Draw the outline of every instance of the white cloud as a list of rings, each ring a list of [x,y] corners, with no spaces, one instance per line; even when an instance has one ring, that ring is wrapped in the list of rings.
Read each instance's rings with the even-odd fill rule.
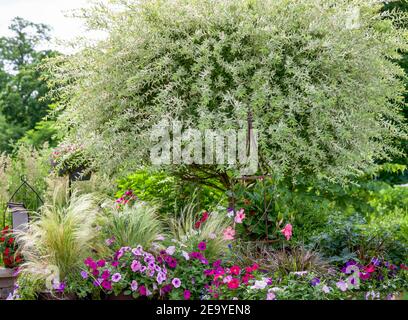
[[[70,11],[89,6],[89,0],[0,0],[0,36],[6,36],[10,35],[8,27],[14,17],[19,16],[27,20],[37,23],[44,23],[50,25],[53,29],[52,34],[54,41],[48,47],[62,51],[69,52],[70,49],[59,44],[58,40],[71,40],[78,36],[85,36],[92,38],[101,38],[97,33],[90,33],[86,34],[84,25],[81,19],[73,18],[66,16]]]

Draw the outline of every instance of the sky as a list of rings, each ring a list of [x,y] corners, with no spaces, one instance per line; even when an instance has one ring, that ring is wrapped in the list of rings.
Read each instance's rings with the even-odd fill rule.
[[[50,48],[59,50],[63,52],[69,53],[71,49],[61,44],[57,39],[64,40],[71,40],[77,36],[87,36],[91,38],[98,38],[97,34],[86,34],[82,20],[65,16],[66,14],[75,9],[89,6],[88,0],[0,0],[0,36],[9,36],[10,34],[8,27],[11,21],[14,17],[19,16],[27,20],[37,23],[44,23],[49,25],[53,29],[51,34],[54,40],[51,44],[47,45],[47,49]]]

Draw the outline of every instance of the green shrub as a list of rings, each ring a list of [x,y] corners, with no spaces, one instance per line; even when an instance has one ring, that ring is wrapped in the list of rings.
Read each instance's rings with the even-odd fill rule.
[[[200,210],[206,210],[225,198],[222,191],[191,181],[184,181],[180,178],[163,171],[158,171],[150,168],[148,169],[140,170],[130,175],[123,179],[119,180],[118,184],[119,190],[116,194],[117,198],[121,198],[126,191],[131,190],[141,200],[157,205],[161,215],[165,217],[171,213],[179,213],[191,200],[193,194],[194,196],[196,208]]]

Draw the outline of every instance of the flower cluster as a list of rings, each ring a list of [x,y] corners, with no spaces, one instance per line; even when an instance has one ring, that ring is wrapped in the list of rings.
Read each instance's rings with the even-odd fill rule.
[[[255,273],[259,268],[257,264],[255,264],[242,268],[237,265],[229,267],[222,267],[222,260],[217,260],[212,264],[212,268],[204,271],[204,275],[210,279],[209,283],[206,288],[213,299],[217,299],[235,296],[234,291],[239,289],[248,287],[252,284],[251,288],[256,289],[262,288],[262,289],[271,284],[271,280],[267,278],[263,278],[260,280],[255,280]]]
[[[17,253],[16,254],[17,248],[17,244],[13,235],[9,227],[7,226],[1,231],[0,240],[0,251],[3,255],[3,260],[5,267],[9,268],[13,268],[19,266],[17,265],[21,264],[22,260],[21,256]]]
[[[126,205],[130,205],[134,203],[138,198],[137,197],[134,193],[133,190],[127,190],[122,196],[115,201],[119,209]]]
[[[163,295],[171,291],[172,287],[165,282],[168,280],[168,271],[166,266],[173,265],[174,261],[166,258],[162,255],[158,256],[144,250],[141,245],[135,248],[123,247],[117,251],[111,259],[107,260],[100,260],[96,261],[91,258],[87,258],[84,262],[87,269],[80,272],[83,279],[92,279],[94,287],[100,287],[109,294],[112,293],[118,294],[123,292],[136,298],[141,296],[152,297],[155,295]]]
[[[195,228],[198,229],[200,228],[202,224],[206,222],[209,217],[209,213],[205,211],[200,218],[195,224]]]

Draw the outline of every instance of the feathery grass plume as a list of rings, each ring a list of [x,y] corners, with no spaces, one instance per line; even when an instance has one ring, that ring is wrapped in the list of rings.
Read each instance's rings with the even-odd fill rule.
[[[131,206],[125,205],[123,209],[111,208],[105,211],[109,213],[105,215],[102,223],[103,225],[104,235],[108,238],[114,238],[114,243],[111,248],[116,250],[124,246],[136,247],[137,245],[141,245],[145,248],[150,248],[152,244],[163,231],[163,224],[159,219],[157,213],[157,208],[154,206],[139,202]]]
[[[215,211],[209,213],[208,219],[197,229],[195,225],[200,218],[196,205],[195,194],[194,194],[191,199],[190,203],[186,205],[176,217],[177,218],[170,218],[168,221],[169,226],[172,237],[177,240],[182,242],[188,246],[193,246],[202,241],[207,241],[206,257],[209,259],[217,259],[221,256],[226,253],[228,243],[223,238],[223,231],[230,225],[230,221],[228,220],[226,215]],[[197,251],[197,247],[190,247],[189,249],[193,251]]]
[[[30,224],[28,229],[17,234],[17,240],[20,246],[20,249],[25,261],[22,267],[23,272],[29,273],[33,279],[37,279],[45,281],[50,277],[52,270],[58,270],[60,281],[62,281],[68,276],[78,273],[83,263],[83,260],[91,254],[93,248],[97,238],[97,232],[95,222],[98,215],[98,208],[92,195],[91,194],[78,196],[74,193],[66,206],[61,205],[57,203],[53,204],[47,204],[42,207],[40,212]]]

